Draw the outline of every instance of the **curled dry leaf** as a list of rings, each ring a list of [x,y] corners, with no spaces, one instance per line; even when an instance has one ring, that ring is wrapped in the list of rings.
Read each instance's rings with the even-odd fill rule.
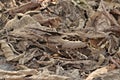
[[[45,17],[41,14],[36,14],[32,16],[33,18],[34,19],[38,22],[43,26],[52,27],[50,28],[55,28],[59,27],[61,21],[60,17],[49,17],[47,18]]]
[[[8,13],[12,16],[14,16],[18,13],[26,13],[24,12],[31,10],[29,9],[35,8],[39,6],[39,4],[31,2],[27,2],[29,3],[26,3],[20,6],[12,8],[5,12],[6,13]]]
[[[83,48],[88,46],[84,43],[80,41],[72,41],[64,40],[59,42],[60,43],[62,43],[62,49],[78,49]]]
[[[84,80],[93,80],[93,78],[100,76],[102,74],[104,74],[108,72],[107,66],[106,66],[104,67],[103,67],[94,71],[88,75],[88,77]]]
[[[28,24],[32,24],[37,23],[33,18],[28,15],[25,15],[21,13],[18,14],[12,19],[8,21],[1,31],[1,33],[5,31],[6,29],[8,32],[15,29],[22,28]]]
[[[0,79],[11,80],[25,80],[25,76],[32,75],[30,76],[35,75],[39,72],[37,70],[33,69],[26,69],[26,70],[12,71],[10,71],[0,70]]]
[[[3,54],[6,58],[7,61],[17,61],[25,54],[15,55],[13,51],[6,41],[4,40],[0,40],[1,49],[3,53]]]
[[[115,65],[114,68],[111,64],[110,66],[106,66],[98,69],[89,74],[87,78],[84,80],[92,80],[97,77],[98,77],[102,74],[106,74],[107,73],[111,70],[115,68]]]
[[[13,60],[15,56],[15,55],[10,47],[5,40],[0,40],[1,49],[3,53],[7,60],[8,61]]]
[[[111,71],[106,74],[104,74],[96,78],[95,79],[95,80],[99,79],[104,80],[109,80],[111,79],[116,80],[114,79],[118,80],[119,80],[120,76],[119,78],[120,72],[120,70],[118,69]]]

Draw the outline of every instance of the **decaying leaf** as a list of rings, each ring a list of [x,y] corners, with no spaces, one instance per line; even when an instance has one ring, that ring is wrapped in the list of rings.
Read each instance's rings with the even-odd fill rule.
[[[18,60],[21,56],[22,58],[23,54],[19,55],[18,56],[14,54],[14,53],[8,44],[5,40],[1,40],[0,42],[1,48],[2,51],[4,56],[5,56],[7,61],[16,60]]]
[[[120,0],[1,0],[0,3],[0,70],[0,79],[11,80],[85,80],[90,80],[97,79],[108,80],[111,78],[107,78],[112,74],[112,76],[116,75],[116,79],[119,80],[118,74],[114,73],[115,70],[120,68],[120,10]]]
[[[106,66],[104,67],[103,67],[92,72],[85,80],[92,80],[96,77],[98,77],[102,74],[104,74],[108,73],[109,70],[111,70],[111,68],[108,68],[111,66]],[[114,68],[114,67],[113,66],[113,68]]]

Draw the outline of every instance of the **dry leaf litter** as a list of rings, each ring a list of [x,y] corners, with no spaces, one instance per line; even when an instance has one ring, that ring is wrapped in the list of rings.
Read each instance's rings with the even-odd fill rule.
[[[0,0],[0,80],[120,80],[120,34],[120,0]]]

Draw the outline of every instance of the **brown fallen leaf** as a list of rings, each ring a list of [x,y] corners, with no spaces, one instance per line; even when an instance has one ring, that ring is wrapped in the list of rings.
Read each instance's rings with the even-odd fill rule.
[[[5,40],[0,40],[1,49],[3,53],[3,54],[6,58],[7,61],[17,61],[21,58],[22,58],[24,54],[15,55],[12,49]]]
[[[109,72],[109,71],[114,69],[115,67],[115,65],[108,65],[110,66],[106,66],[98,69],[89,74],[87,78],[84,80],[93,80],[93,78],[95,78],[101,75],[101,74],[105,74]]]
[[[107,73],[108,72],[106,68],[107,67],[103,67],[103,68],[98,69],[91,73],[85,80],[94,80],[92,79],[100,75],[101,74]]]
[[[12,8],[5,12],[5,13],[9,13],[11,16],[15,16],[17,12],[18,13],[24,13],[29,10],[35,8],[39,6],[39,4],[37,3],[29,2],[27,3],[26,3],[20,6]]]
[[[11,80],[25,80],[25,76],[29,75],[33,76],[31,75],[35,75],[39,72],[37,70],[33,69],[22,70],[16,71],[9,71],[1,70],[0,68],[0,79]]]
[[[48,17],[48,18],[44,16],[41,14],[36,14],[32,16],[33,18],[34,19],[38,22],[43,26],[45,26],[53,28],[58,28],[60,24],[61,20],[61,18],[59,17]]]

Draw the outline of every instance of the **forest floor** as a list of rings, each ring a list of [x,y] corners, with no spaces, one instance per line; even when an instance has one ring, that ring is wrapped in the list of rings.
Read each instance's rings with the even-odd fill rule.
[[[120,0],[0,0],[0,80],[120,80],[120,23]]]

